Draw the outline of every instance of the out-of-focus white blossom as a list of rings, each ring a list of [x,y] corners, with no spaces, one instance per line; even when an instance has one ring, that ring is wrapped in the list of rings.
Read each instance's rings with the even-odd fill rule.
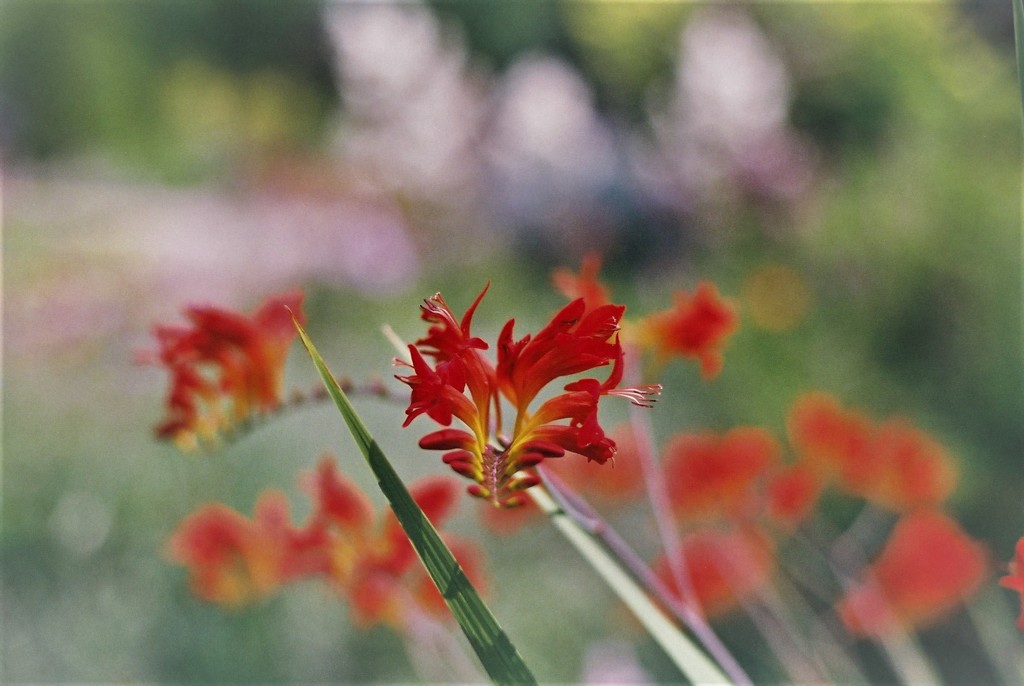
[[[470,73],[464,49],[456,34],[446,34],[432,12],[417,3],[397,4],[338,4],[326,12],[325,23],[337,53],[336,65],[345,116],[338,134],[337,151],[340,158],[360,171],[363,182],[387,191],[398,190],[431,197],[447,192],[470,194],[476,177],[475,144],[483,112],[483,84]],[[466,196],[457,199],[465,204]]]
[[[616,160],[611,131],[595,112],[592,92],[579,74],[563,61],[552,57],[530,56],[519,60],[505,74],[495,95],[495,113],[487,141],[487,160],[493,172],[500,205],[518,216],[533,219],[550,212],[553,205],[593,197],[614,181]]]
[[[682,30],[674,88],[666,107],[651,114],[657,149],[641,151],[640,170],[649,187],[666,203],[685,207],[717,201],[733,201],[745,193],[781,200],[795,199],[809,181],[809,153],[787,123],[791,96],[789,76],[783,62],[761,30],[745,13],[736,9],[713,8],[696,13]]]

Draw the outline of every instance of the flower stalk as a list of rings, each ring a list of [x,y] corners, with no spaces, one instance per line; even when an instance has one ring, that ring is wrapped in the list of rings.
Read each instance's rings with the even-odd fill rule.
[[[623,568],[619,562],[570,516],[557,503],[543,487],[536,487],[527,492],[532,499],[550,519],[555,527],[622,600],[685,676],[693,683],[709,683],[730,684],[735,683],[711,660],[692,643],[653,601],[644,589]]]
[[[625,540],[622,536],[575,494],[551,472],[542,468],[538,468],[549,495],[555,500],[562,513],[573,520],[577,526],[602,543],[625,569],[641,584],[649,595],[670,611],[685,626],[689,629],[736,686],[748,686],[753,683],[735,658],[723,644],[697,608],[675,596]]]

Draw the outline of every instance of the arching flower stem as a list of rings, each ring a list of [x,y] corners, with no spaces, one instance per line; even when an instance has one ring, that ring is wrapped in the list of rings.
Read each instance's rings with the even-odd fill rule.
[[[579,527],[603,543],[632,575],[642,584],[647,592],[673,613],[677,620],[687,627],[737,686],[749,686],[753,683],[738,662],[707,623],[698,609],[691,604],[676,597],[618,532],[563,481],[548,469],[537,467],[548,492],[567,516],[574,520]]]
[[[851,525],[841,532],[820,531],[820,528],[829,526],[819,518],[815,518],[819,528],[819,535],[812,538],[810,548],[823,557],[833,575],[845,592],[851,591],[856,585],[855,579],[867,568],[869,563],[862,544],[862,539],[877,528],[884,525],[887,513],[867,502]],[[907,631],[897,629],[887,633],[870,637],[885,656],[890,666],[900,682],[909,685],[923,683],[941,683],[917,642]],[[829,545],[817,545],[814,540],[830,541]],[[872,580],[868,578],[864,583],[871,584]]]
[[[693,683],[708,683],[729,684],[734,683],[720,668],[699,649],[692,642],[652,599],[651,595],[640,586],[619,560],[555,501],[545,486],[539,485],[526,491],[538,507],[547,514],[556,528],[576,549],[628,607],[689,681]],[[742,683],[750,684],[749,679]]]
[[[696,597],[687,567],[683,548],[677,532],[663,469],[655,453],[654,431],[649,417],[635,405],[630,407],[630,424],[648,498],[663,549],[667,558],[675,585],[684,601],[681,605],[688,611],[687,625],[701,640],[706,647],[719,646],[721,651],[730,657],[721,659],[731,660],[737,670],[742,670],[705,619],[699,608],[695,611]],[[787,648],[776,654],[789,656],[779,661],[783,668],[789,672],[793,666],[808,663],[798,651]],[[763,617],[752,617],[758,629],[774,649],[780,648],[768,626]],[[642,382],[636,364],[626,364],[625,377],[627,385],[636,385]],[[808,665],[804,673],[817,672]],[[627,359],[637,360],[639,355],[628,355]],[[775,618],[778,623],[785,624],[785,619]],[[800,681],[795,674],[789,675]],[[786,633],[794,634],[791,628]]]

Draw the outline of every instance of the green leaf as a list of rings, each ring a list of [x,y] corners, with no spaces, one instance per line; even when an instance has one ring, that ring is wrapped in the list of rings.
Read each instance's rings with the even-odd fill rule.
[[[382,491],[389,501],[396,516],[426,569],[458,622],[491,679],[497,684],[536,684],[536,680],[509,639],[470,582],[450,550],[414,500],[361,419],[301,325],[295,320],[295,326],[303,343],[326,387],[375,476]]]

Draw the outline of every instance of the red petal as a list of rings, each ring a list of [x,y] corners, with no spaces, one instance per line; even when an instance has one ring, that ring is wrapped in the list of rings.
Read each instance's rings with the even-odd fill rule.
[[[409,488],[410,493],[432,524],[438,526],[453,513],[457,505],[458,486],[450,479],[442,477],[426,477],[412,484]]]
[[[333,457],[325,454],[321,459],[315,472],[306,474],[303,478],[303,484],[314,500],[316,511],[342,529],[357,532],[366,532],[372,527],[375,517],[374,509],[368,497],[350,480],[338,472]]]
[[[474,435],[466,431],[455,429],[443,429],[428,434],[422,437],[418,444],[420,448],[427,450],[449,450],[460,448],[465,450],[476,446],[476,439]]]

